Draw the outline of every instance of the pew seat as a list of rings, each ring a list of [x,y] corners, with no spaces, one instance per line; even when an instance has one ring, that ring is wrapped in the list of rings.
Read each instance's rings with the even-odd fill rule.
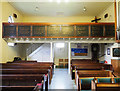
[[[83,90],[90,90],[91,88],[91,81],[94,80],[94,77],[84,77],[82,78],[83,77],[79,78],[78,83],[78,91]]]
[[[118,83],[114,81],[117,80],[119,82],[119,78],[109,77],[96,77],[92,82],[91,86],[93,90],[98,91],[106,91],[104,90],[109,91],[119,91],[120,89],[120,83]]]
[[[118,78],[114,78],[114,83],[120,83],[120,77]]]
[[[80,89],[85,90],[91,89],[91,81],[96,77],[112,77],[112,75],[111,71],[104,71],[100,70],[102,71],[96,70],[86,70],[82,71],[84,70],[78,71],[78,69],[75,73],[75,79],[76,77],[75,81],[78,88],[78,89],[82,90]]]
[[[0,86],[1,89],[2,87],[2,90],[0,91],[37,91],[37,89],[33,89],[36,87],[34,86]]]

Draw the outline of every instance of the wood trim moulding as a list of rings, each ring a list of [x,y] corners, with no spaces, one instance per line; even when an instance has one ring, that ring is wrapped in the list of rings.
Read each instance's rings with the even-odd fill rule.
[[[9,23],[3,22],[3,24],[8,25],[54,25],[52,24],[57,25],[63,25],[65,24],[70,25],[110,25],[115,24],[115,22],[107,23],[20,23],[22,22],[16,23]]]
[[[67,36],[69,37],[63,36],[43,36],[45,37],[41,36],[42,37],[38,36],[21,36],[17,37],[11,36],[12,37],[8,36],[6,36],[2,38],[115,38],[113,37],[108,36],[110,37],[98,36],[92,37],[94,36],[91,37],[87,36],[83,37],[85,36],[73,36],[71,37]]]
[[[114,9],[115,21],[115,40],[117,40],[117,35],[116,31],[117,27],[117,13],[116,8],[117,10],[116,6],[116,2],[118,1],[114,0]]]

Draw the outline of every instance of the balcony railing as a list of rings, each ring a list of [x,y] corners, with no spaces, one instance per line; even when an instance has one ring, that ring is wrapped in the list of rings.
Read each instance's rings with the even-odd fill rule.
[[[103,38],[111,38],[115,37],[115,24],[113,23],[72,23],[66,24],[68,23],[61,24],[63,23],[59,24],[54,24],[50,23],[52,24],[44,23],[3,23],[3,38],[94,38],[98,37]]]

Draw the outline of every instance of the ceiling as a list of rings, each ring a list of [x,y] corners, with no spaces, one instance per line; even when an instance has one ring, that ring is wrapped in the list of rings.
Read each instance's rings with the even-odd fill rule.
[[[24,15],[31,15],[46,16],[55,17],[74,16],[96,16],[106,9],[107,7],[113,3],[114,2],[66,2],[68,3],[64,2],[59,3],[55,2],[8,2],[13,6],[20,12]],[[85,11],[83,10],[85,6],[86,10]],[[37,6],[37,10],[36,8]]]

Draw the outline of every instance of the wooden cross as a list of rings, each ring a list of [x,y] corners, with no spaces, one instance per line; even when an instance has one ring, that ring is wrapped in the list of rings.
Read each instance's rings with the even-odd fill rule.
[[[93,22],[98,23],[99,20],[101,20],[101,18],[97,18],[95,15],[95,19],[90,22]]]

